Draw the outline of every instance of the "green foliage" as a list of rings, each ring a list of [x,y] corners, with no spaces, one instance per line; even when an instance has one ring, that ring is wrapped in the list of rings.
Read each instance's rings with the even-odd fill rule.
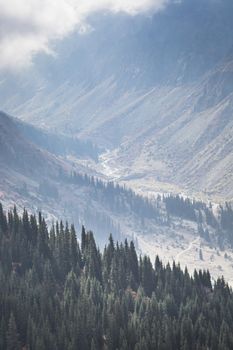
[[[119,349],[172,350],[233,349],[233,339],[231,331],[233,321],[233,294],[223,278],[211,286],[211,277],[208,271],[195,271],[194,276],[190,276],[187,270],[183,272],[177,264],[164,266],[157,256],[154,266],[147,255],[138,259],[133,242],[115,243],[111,237],[102,254],[98,249],[92,232],[87,232],[82,227],[82,240],[80,249],[74,227],[58,222],[49,232],[42,214],[37,218],[25,212],[19,217],[16,208],[6,216],[0,204],[0,350],[30,349],[34,350]]]

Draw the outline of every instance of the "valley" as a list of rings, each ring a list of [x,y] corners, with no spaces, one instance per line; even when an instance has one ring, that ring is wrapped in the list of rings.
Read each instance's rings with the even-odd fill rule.
[[[81,34],[76,32],[54,44],[55,55],[36,56],[31,66],[17,74],[13,72],[0,72],[0,107],[5,113],[0,113],[0,200],[6,208],[11,208],[16,203],[22,212],[24,207],[33,212],[42,210],[48,225],[59,218],[74,223],[79,233],[82,224],[95,231],[98,243],[101,247],[111,231],[118,240],[133,236],[140,254],[148,253],[153,260],[157,253],[166,261],[179,260],[183,268],[187,265],[191,271],[195,268],[209,268],[214,278],[223,275],[232,284],[232,227],[225,230],[221,225],[221,206],[233,201],[233,80],[232,1],[225,2],[206,0],[204,7],[203,0],[172,2],[162,11],[150,16],[139,15],[129,16],[122,13],[108,14],[99,13],[87,19],[91,30]],[[158,205],[158,197],[171,195],[202,202],[208,207],[211,201],[216,222],[214,227],[207,224],[203,207],[195,210],[195,221],[183,219],[181,211],[178,215],[168,214],[165,203]],[[210,231],[210,241],[200,235],[200,226]],[[157,218],[145,214],[145,208],[160,212]],[[87,177],[74,184],[73,172]],[[119,188],[112,189],[111,181]],[[200,211],[203,222],[199,222]]]
[[[233,28],[233,0],[28,0],[0,0],[0,328],[0,350],[233,350],[233,345]]]

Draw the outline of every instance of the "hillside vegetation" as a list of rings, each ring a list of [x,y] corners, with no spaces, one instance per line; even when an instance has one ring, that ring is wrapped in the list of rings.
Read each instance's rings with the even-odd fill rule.
[[[212,286],[209,271],[195,271],[193,278],[187,271],[183,272],[177,264],[164,266],[158,257],[152,263],[147,256],[137,257],[133,242],[114,243],[111,235],[103,253],[97,247],[92,232],[87,232],[82,227],[81,246],[77,240],[74,227],[61,222],[55,224],[49,233],[44,220],[40,213],[38,218],[31,216],[25,211],[21,217],[17,214],[17,208],[5,215],[0,205],[0,281],[1,285],[0,302],[0,349],[5,350],[33,349],[37,350],[56,349],[84,349],[136,349],[168,349],[203,350],[208,348],[213,350],[232,349],[233,341],[231,330],[233,319],[233,294],[222,277]]]

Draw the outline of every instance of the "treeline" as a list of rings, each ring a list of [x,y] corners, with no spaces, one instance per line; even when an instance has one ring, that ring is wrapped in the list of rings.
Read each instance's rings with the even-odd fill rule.
[[[80,245],[77,240],[74,227],[67,224],[57,223],[48,231],[44,218],[39,214],[38,218],[25,212],[20,217],[15,209],[6,215],[0,204],[0,350],[16,350],[23,349],[48,350],[105,349],[166,350],[233,349],[233,336],[231,330],[233,322],[233,294],[222,277],[212,286],[209,271],[195,271],[193,278],[185,269],[184,273],[177,264],[164,266],[157,256],[154,263],[146,256],[138,258],[133,242],[115,243],[110,235],[108,244],[102,254],[97,247],[92,233],[82,229]]]
[[[226,202],[225,205],[220,205],[215,214],[213,212],[212,204],[206,205],[206,203],[199,201],[192,200],[188,198],[184,198],[178,195],[170,195],[168,196],[158,196],[157,200],[165,203],[168,215],[172,215],[183,219],[190,220],[197,223],[199,232],[204,239],[210,240],[209,232],[207,228],[203,229],[202,224],[207,225],[211,227],[215,230],[215,235],[216,241],[222,248],[225,243],[233,247],[233,212],[232,208],[230,204]]]
[[[233,245],[233,211],[231,206],[229,203],[225,203],[225,206],[220,206],[219,211],[219,218],[220,226],[222,230],[224,239],[231,244],[232,247]]]
[[[210,202],[208,205],[204,202],[188,198],[178,195],[158,195],[155,201],[137,194],[133,190],[115,183],[113,182],[105,182],[93,176],[74,172],[67,180],[80,186],[85,186],[92,190],[92,198],[102,204],[109,208],[112,212],[121,214],[134,213],[143,224],[145,219],[154,219],[160,224],[169,224],[169,217],[174,216],[185,220],[189,220],[195,222],[199,225],[205,224],[211,227],[219,234],[228,238],[228,241],[233,244],[233,211],[230,204],[226,202],[225,206],[219,206],[218,215],[214,214],[212,205]],[[226,234],[222,231],[227,231],[227,234]]]
[[[204,202],[189,199],[191,198],[185,198],[179,195],[169,195],[167,196],[163,196],[162,199],[166,206],[166,209],[169,214],[188,220],[201,223],[203,222],[203,212],[206,219],[206,223],[212,227],[216,227],[217,223],[212,211],[211,203],[208,207]],[[158,198],[161,199],[160,195]]]
[[[134,215],[134,219],[140,224],[141,228],[146,228],[147,220],[154,220],[161,225],[169,225],[173,222],[172,217],[176,217],[181,219],[196,222],[198,230],[202,237],[210,241],[213,238],[216,244],[220,243],[220,246],[224,246],[225,243],[233,247],[233,211],[231,206],[228,202],[223,206],[219,206],[218,210],[214,214],[212,204],[184,197],[180,195],[159,195],[153,200],[135,193],[133,190],[113,182],[105,182],[95,177],[80,173],[74,172],[68,175],[62,171],[59,176],[64,181],[85,188],[90,191],[92,200],[104,207],[106,211],[118,215]],[[48,196],[57,197],[56,188],[52,188],[48,183],[41,183],[39,189],[39,193]],[[210,236],[208,227],[212,228],[214,235]],[[87,209],[86,214],[90,219],[91,216]],[[114,233],[121,230],[114,228]],[[96,224],[99,220],[97,215]],[[94,227],[101,226],[100,223]],[[107,221],[105,219],[100,222]],[[112,227],[104,225],[104,227]]]
[[[73,172],[68,180],[72,183],[81,186],[85,186],[92,190],[92,198],[102,204],[110,210],[116,213],[123,214],[129,213],[134,214],[142,220],[146,218],[151,219],[159,219],[159,214],[156,205],[147,198],[137,194],[132,190],[114,183],[115,182],[105,182],[95,177],[84,174]]]

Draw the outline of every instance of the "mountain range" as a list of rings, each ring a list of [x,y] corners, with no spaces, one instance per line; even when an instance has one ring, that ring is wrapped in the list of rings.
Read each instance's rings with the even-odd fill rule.
[[[79,239],[82,225],[95,228],[98,243],[102,249],[106,239],[111,231],[114,238],[122,241],[129,238],[134,240],[137,251],[143,254],[148,254],[153,260],[158,253],[166,261],[178,261],[182,267],[188,266],[191,272],[196,268],[209,268],[214,279],[223,273],[227,281],[232,284],[231,272],[233,257],[231,231],[233,212],[217,206],[212,207],[202,202],[198,202],[177,196],[149,198],[136,193],[131,189],[112,182],[100,172],[95,171],[88,164],[98,164],[98,150],[92,145],[76,138],[52,133],[27,124],[0,112],[0,201],[6,209],[12,209],[16,202],[20,212],[23,213],[24,208],[28,208],[29,212],[37,214],[42,210],[49,228],[59,218],[70,221],[77,226]],[[62,141],[66,144],[61,153]]]
[[[163,10],[155,14],[129,16],[123,13],[113,14],[108,13],[96,14],[88,18],[89,28],[86,33],[74,33],[64,40],[54,44],[55,56],[36,55],[32,67],[19,73],[0,72],[0,112],[0,199],[8,209],[16,202],[21,210],[25,207],[34,212],[42,209],[48,224],[59,218],[74,222],[79,229],[82,224],[93,228],[101,245],[111,231],[119,239],[134,235],[138,251],[148,253],[151,257],[158,253],[166,260],[179,260],[182,265],[205,267],[207,263],[213,275],[217,276],[223,272],[230,282],[233,254],[228,244],[221,252],[218,243],[219,231],[207,224],[202,208],[204,230],[208,229],[212,238],[210,243],[200,236],[200,222],[169,215],[163,203],[158,205],[157,194],[178,194],[205,201],[207,208],[212,200],[215,217],[219,220],[219,202],[232,201],[233,193],[233,40],[232,35],[233,5],[230,0],[185,0],[173,1]],[[159,210],[160,221],[139,211],[139,207],[154,211]],[[200,248],[205,258],[200,259]]]
[[[233,6],[231,1],[206,0],[202,1],[186,0],[179,2],[172,2],[163,11],[146,17],[141,15],[136,16],[101,14],[89,17],[90,30],[84,34],[74,34],[56,46],[56,58],[38,56],[31,70],[21,73],[16,77],[2,74],[0,88],[2,109],[40,127],[89,140],[107,151],[102,159],[112,168],[116,170],[113,178],[125,182],[139,190],[143,188],[147,191],[160,191],[183,192],[189,195],[198,195],[218,201],[232,198],[232,140],[233,72],[233,43],[232,34]]]

